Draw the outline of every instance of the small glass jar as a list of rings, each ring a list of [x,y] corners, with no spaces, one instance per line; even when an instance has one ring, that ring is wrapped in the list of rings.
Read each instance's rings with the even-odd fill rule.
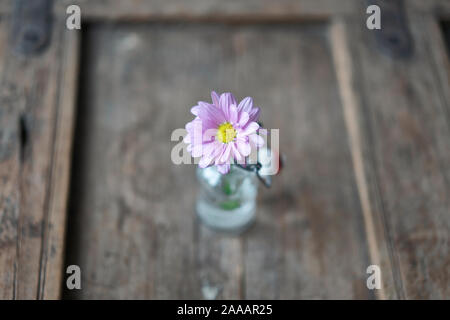
[[[253,172],[245,170],[235,165],[231,165],[230,172],[224,175],[220,174],[214,165],[203,169],[198,167],[197,172],[197,178],[200,184],[200,188],[196,204],[196,211],[198,216],[203,223],[212,228],[233,233],[240,233],[249,227],[255,219],[256,204],[256,200],[258,189],[258,180],[256,174]]]

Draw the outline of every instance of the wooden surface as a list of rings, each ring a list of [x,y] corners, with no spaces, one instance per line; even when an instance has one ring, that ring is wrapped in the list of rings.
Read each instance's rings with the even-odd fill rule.
[[[54,15],[63,18],[67,16],[66,10],[69,5],[78,5],[81,9],[84,21],[104,21],[108,20],[115,21],[127,21],[172,20],[178,21],[182,20],[237,21],[244,19],[248,21],[293,20],[327,19],[332,16],[349,14],[356,15],[365,14],[364,1],[354,0],[281,0],[274,1],[270,0],[231,0],[225,1],[215,0],[89,0],[54,0]],[[403,0],[406,7],[421,13],[433,13],[440,17],[450,18],[450,2],[446,0]],[[0,14],[8,14],[12,12],[14,0],[0,0]]]
[[[415,299],[449,298],[450,254],[449,250],[450,210],[450,188],[449,97],[448,71],[444,49],[434,19],[428,16],[410,14],[409,18],[411,32],[416,43],[414,57],[405,61],[394,61],[376,52],[372,43],[363,40],[371,37],[369,32],[356,28],[358,21],[346,21],[340,30],[335,33],[335,41],[343,45],[348,44],[348,52],[336,54],[352,56],[352,62],[337,69],[342,73],[348,73],[352,81],[352,88],[346,88],[346,81],[341,81],[348,126],[352,127],[351,121],[357,121],[355,129],[351,131],[355,164],[361,157],[362,166],[355,165],[356,174],[364,175],[364,183],[359,184],[360,196],[375,234],[371,248],[382,266],[391,266],[392,272],[384,272],[384,283],[388,284],[385,288],[387,297]],[[346,97],[347,91],[356,95],[354,106],[351,97]],[[337,50],[345,50],[337,45]]]
[[[84,289],[79,292],[79,298],[203,298],[205,288],[218,289],[221,298],[367,298],[371,295],[365,287],[365,269],[369,263],[359,202],[354,181],[346,133],[325,25],[260,25],[252,26],[152,24],[137,26],[94,26],[86,32],[81,112],[82,139],[74,153],[81,155],[75,160],[73,224],[74,244],[78,253],[67,262],[80,264],[84,277]],[[195,181],[194,166],[176,166],[170,162],[172,143],[168,140],[173,129],[181,126],[191,118],[185,106],[205,97],[201,94],[215,88],[226,88],[242,98],[246,93],[264,108],[263,120],[266,126],[281,129],[281,146],[290,163],[272,190],[262,192],[256,225],[243,237],[231,238],[204,230],[194,219]]]
[[[125,0],[54,0],[54,14],[60,16],[66,16],[66,8],[70,5],[78,5],[81,9],[84,18],[90,20],[125,20],[132,21],[137,20],[160,19],[194,20],[201,19],[219,19],[223,18],[235,20],[241,17],[260,19],[313,18],[325,18],[332,14],[353,12],[357,2],[353,0],[340,0],[339,3],[333,0],[280,0],[276,1],[266,0],[249,0],[245,1],[233,0],[226,1],[214,0]],[[0,12],[12,12],[13,0],[0,0]]]
[[[77,61],[77,51],[76,35],[64,32],[62,21],[56,21],[52,36],[54,40],[44,55],[32,58],[26,58],[15,55],[8,44],[9,20],[1,18],[0,23],[1,60],[0,107],[0,238],[0,299],[15,299],[58,298],[60,293],[67,195],[74,103],[73,95],[77,68],[73,63]]]
[[[450,299],[450,66],[440,19],[448,19],[449,2],[406,0],[408,25],[415,48],[410,59],[391,58],[378,49],[373,32],[365,29],[365,7],[357,1],[276,1],[175,1],[135,0],[69,1],[82,6],[83,31],[67,31],[64,26],[66,0],[55,0],[51,46],[41,55],[27,59],[13,54],[9,45],[11,1],[0,2],[0,299],[57,299],[65,283],[64,270],[70,263],[82,267],[82,291],[64,291],[64,298],[163,299],[189,298],[244,299],[321,299],[411,299]],[[242,236],[229,236],[206,229],[196,220],[194,210],[196,187],[193,165],[176,166],[170,160],[172,131],[192,119],[188,109],[199,100],[208,100],[210,90],[231,91],[239,98],[250,95],[262,109],[262,120],[267,128],[280,128],[280,148],[287,157],[287,165],[270,190],[260,189],[256,224]],[[366,268],[373,263],[382,267],[382,290],[368,290]]]

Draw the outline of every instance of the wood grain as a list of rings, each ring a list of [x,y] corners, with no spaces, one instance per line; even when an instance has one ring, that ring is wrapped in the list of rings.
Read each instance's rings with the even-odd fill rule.
[[[258,97],[264,104],[263,122],[267,127],[280,129],[280,148],[287,156],[287,165],[281,176],[275,178],[274,188],[263,191],[257,224],[245,240],[246,298],[287,299],[330,299],[335,298],[350,299],[373,298],[365,286],[365,270],[368,264],[367,246],[363,227],[361,210],[350,160],[347,135],[342,115],[328,36],[328,28],[322,25],[300,25],[278,29],[286,35],[282,38],[274,31],[265,31],[259,41],[247,38],[243,40],[249,49],[244,55],[254,70],[262,70],[258,78],[264,79],[261,84],[253,80],[251,72],[241,74],[247,90]],[[254,56],[263,57],[261,66],[251,62]]]
[[[348,104],[350,100],[345,98],[345,89],[341,90],[344,102],[358,124],[356,130],[348,129],[354,137],[353,152],[365,162],[363,168],[359,168],[354,156],[355,171],[364,171],[365,182],[368,186],[369,218],[374,224],[367,223],[369,233],[375,233],[376,242],[370,243],[372,251],[378,250],[386,298],[424,299],[449,297],[449,270],[450,190],[449,105],[448,69],[443,68],[443,44],[436,40],[436,30],[430,27],[431,16],[417,15],[409,11],[409,23],[415,44],[413,58],[405,60],[396,60],[386,56],[377,49],[370,31],[358,28],[358,19],[347,20],[343,27],[348,46],[349,54],[352,58],[350,69],[341,68],[340,72],[347,71],[351,73],[353,91],[357,96],[354,108]],[[360,198],[364,199],[364,190],[359,184]]]
[[[231,19],[237,21],[251,19],[261,20],[299,18],[323,18],[333,14],[352,12],[355,6],[355,0],[341,0],[337,3],[331,0],[280,0],[276,1],[264,0],[232,1],[208,0],[192,0],[188,1],[176,0],[133,0],[129,1],[113,0],[90,1],[84,0],[62,0],[55,5],[55,12],[63,15],[68,4],[78,4],[82,10],[85,19],[117,20],[147,20],[151,19],[192,20],[210,20]]]
[[[231,19],[236,21],[247,20],[314,19],[327,17],[333,14],[337,14],[353,12],[356,2],[352,0],[342,0],[338,2],[331,0],[280,0],[276,1],[266,0],[228,1],[212,0],[129,0],[125,1],[119,0],[54,0],[54,14],[60,18],[67,17],[66,9],[70,5],[80,5],[83,20],[125,20],[129,21],[144,20],[216,20]],[[0,13],[8,14],[12,12],[13,0],[0,0]]]
[[[60,18],[67,17],[66,9],[70,5],[77,5],[81,7],[83,21],[103,21],[107,20],[114,21],[147,21],[151,20],[204,21],[218,21],[222,20],[239,22],[281,20],[295,20],[326,19],[336,16],[352,14],[365,14],[364,2],[357,0],[280,0],[276,1],[266,0],[248,0],[244,1],[232,0],[227,1],[213,0],[129,0],[125,1],[119,0],[54,0],[54,15]],[[450,18],[450,3],[446,0],[404,0],[405,6],[410,10],[423,13],[433,13],[440,17]],[[10,14],[13,9],[13,0],[0,0],[0,14]]]
[[[46,230],[44,234],[41,262],[39,299],[58,299],[62,295],[61,287],[64,283],[63,278],[64,270],[65,236],[68,193],[72,153],[74,119],[78,81],[79,63],[79,32],[67,31],[62,42],[64,54],[61,60],[62,75],[58,95],[58,108],[55,121],[54,147],[53,145],[51,183],[49,191],[48,210],[45,226]]]
[[[88,298],[334,298],[372,298],[365,286],[365,271],[369,261],[360,206],[355,185],[345,128],[325,25],[262,24],[237,27],[219,24],[154,24],[140,25],[94,25],[87,30],[84,46],[80,128],[76,143],[72,208],[70,213],[71,241],[69,262],[81,265],[84,289],[77,293],[68,292],[67,297]],[[221,235],[199,226],[194,217],[195,186],[194,165],[175,166],[170,159],[172,129],[181,127],[192,117],[187,110],[199,100],[209,99],[208,94],[212,89],[233,91],[240,98],[250,94],[263,109],[263,120],[269,128],[281,128],[281,146],[289,160],[289,165],[272,190],[263,192],[260,198],[257,224],[245,235],[239,238]]]
[[[2,57],[1,102],[1,126],[0,166],[2,174],[0,240],[2,249],[0,253],[0,297],[10,299],[29,299],[44,298],[42,292],[46,292],[46,298],[58,298],[60,292],[61,264],[63,242],[54,243],[53,239],[63,239],[65,226],[64,220],[65,212],[64,206],[55,208],[49,197],[50,191],[56,184],[58,188],[54,192],[60,204],[64,204],[67,196],[67,181],[63,178],[69,169],[70,148],[71,144],[70,118],[67,114],[68,109],[73,109],[73,105],[66,102],[71,99],[67,90],[60,94],[60,82],[75,81],[75,73],[66,73],[61,63],[68,54],[70,62],[66,65],[70,70],[73,54],[63,48],[65,30],[61,21],[55,22],[52,36],[54,40],[46,52],[38,57],[24,58],[14,55],[8,45],[3,44]],[[4,19],[1,24],[2,34],[9,34],[9,19]],[[62,122],[68,131],[56,129],[56,124]],[[54,150],[55,142],[66,147]],[[47,266],[51,273],[44,277]],[[75,49],[67,41],[68,49]]]
[[[395,282],[391,271],[392,267],[390,263],[389,254],[389,249],[383,233],[383,227],[381,219],[377,219],[375,213],[378,208],[374,208],[371,203],[369,188],[372,187],[365,174],[365,168],[367,165],[363,157],[363,151],[364,147],[370,147],[362,143],[360,128],[358,124],[358,120],[361,116],[359,110],[361,102],[360,89],[355,78],[355,70],[356,66],[352,63],[352,58],[349,39],[345,27],[345,22],[339,19],[334,19],[331,31],[331,38],[333,50],[334,64],[336,69],[345,121],[349,136],[353,166],[361,204],[370,256],[371,263],[380,267],[384,271],[384,279],[381,289],[374,291],[379,299],[386,299],[388,296],[386,292],[392,293],[394,291],[389,289]],[[388,298],[395,298],[391,294]]]
[[[6,86],[2,84],[6,82],[2,79],[0,99],[1,103],[0,130],[0,159],[1,185],[0,210],[0,299],[12,299],[15,295],[17,267],[16,262],[17,254],[19,210],[20,196],[19,187],[20,165],[20,131],[18,125],[17,109],[23,108],[24,102],[14,86]],[[0,66],[2,73],[2,78],[4,78],[6,68],[8,67],[6,63],[8,34],[7,21],[3,19],[0,22],[0,41],[1,51],[0,49],[1,61]]]

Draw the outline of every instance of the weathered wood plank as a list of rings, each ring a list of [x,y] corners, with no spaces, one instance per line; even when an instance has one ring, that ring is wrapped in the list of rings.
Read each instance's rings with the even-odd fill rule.
[[[224,255],[230,247],[231,256],[240,257],[235,248],[240,245],[238,240],[219,238],[195,224],[194,214],[195,186],[194,166],[175,166],[170,161],[171,146],[170,137],[173,129],[183,126],[190,118],[187,105],[202,97],[206,79],[187,82],[188,77],[199,77],[192,65],[203,64],[203,58],[212,59],[211,52],[205,50],[201,57],[193,53],[210,41],[214,33],[201,28],[192,33],[185,33],[177,26],[153,25],[137,27],[100,25],[87,30],[84,45],[83,66],[84,74],[77,142],[76,146],[70,219],[71,231],[68,262],[80,265],[83,272],[83,290],[77,294],[68,293],[67,297],[90,298],[201,298],[217,288],[219,296],[228,297],[234,296],[239,280],[233,280],[236,266],[228,264],[234,259]],[[220,250],[212,257],[209,250]],[[187,49],[191,54],[179,54]]]
[[[55,30],[54,35],[56,41],[42,57],[31,60],[12,59],[8,61],[8,70],[4,70],[12,79],[9,85],[15,85],[24,96],[25,102],[24,110],[18,115],[21,133],[22,144],[20,184],[19,227],[17,273],[17,299],[34,299],[40,286],[41,252],[43,241],[43,228],[46,220],[48,187],[50,179],[51,158],[50,156],[53,145],[53,124],[56,106],[60,67],[58,62],[61,58],[61,44],[59,40],[62,33]]]
[[[70,128],[66,110],[74,107],[63,101],[70,99],[67,90],[60,94],[60,81],[66,82],[67,74],[62,68],[61,62],[66,55],[73,55],[63,48],[65,29],[62,21],[56,22],[53,31],[53,42],[46,52],[39,56],[31,58],[24,58],[13,54],[10,46],[5,46],[4,54],[2,62],[3,66],[1,85],[1,121],[6,123],[1,129],[3,138],[1,147],[3,156],[0,162],[0,170],[4,172],[2,180],[5,186],[1,191],[2,202],[0,211],[2,212],[0,227],[8,240],[4,243],[6,249],[1,251],[0,268],[3,279],[0,283],[0,296],[7,298],[24,299],[44,298],[41,292],[47,292],[46,298],[58,298],[60,289],[61,264],[63,243],[56,244],[49,240],[56,238],[63,239],[65,208],[54,208],[48,192],[56,185],[61,189],[56,194],[59,202],[64,203],[66,199],[65,186],[68,182],[60,179],[69,169],[67,161],[61,164],[60,157],[68,159],[72,136],[54,128],[56,124],[64,120],[66,127]],[[54,142],[61,144],[63,138],[67,148],[54,151]],[[2,32],[9,32],[9,23],[2,23]],[[46,278],[42,276],[48,266],[51,272]],[[50,244],[51,254],[48,258],[45,252]],[[74,48],[67,42],[69,48]],[[55,151],[57,156],[53,157]]]
[[[210,300],[213,299],[241,299],[245,298],[244,286],[243,243],[239,237],[225,235],[211,230],[197,222],[196,238],[197,252],[197,262],[198,270],[196,270],[197,276],[200,282],[201,298]]]
[[[65,243],[65,235],[69,181],[70,175],[75,107],[78,82],[79,62],[79,40],[80,34],[75,31],[66,31],[62,40],[64,52],[61,62],[62,71],[58,96],[58,108],[54,125],[55,127],[50,184],[48,200],[48,210],[43,241],[44,245],[42,249],[39,296],[40,299],[56,299],[61,297],[61,285],[63,284]]]
[[[436,41],[436,34],[430,37],[430,32],[434,32],[426,22],[433,18],[409,13],[409,23],[415,44],[413,58],[404,60],[396,60],[382,54],[375,45],[370,31],[358,27],[359,22],[356,18],[345,22],[343,28],[351,59],[350,68],[351,89],[356,96],[354,105],[345,95],[345,82],[341,93],[349,115],[359,124],[354,128],[349,127],[349,132],[353,135],[352,144],[353,159],[356,172],[364,175],[367,190],[359,183],[360,197],[370,216],[366,216],[367,233],[374,234],[374,241],[369,241],[372,250],[379,250],[378,255],[382,269],[384,291],[388,298],[449,298],[449,280],[450,180],[450,144],[449,91],[448,82],[442,74],[447,70],[442,65],[443,45]],[[359,157],[365,163],[362,167],[358,165]]]
[[[274,186],[269,190],[263,190],[257,223],[245,238],[245,290],[247,298],[290,299],[342,298],[347,299],[373,298],[365,285],[368,257],[361,211],[351,164],[347,136],[343,119],[328,37],[328,28],[324,25],[300,25],[270,29],[252,38],[244,33],[241,40],[247,49],[238,61],[246,61],[248,65],[238,63],[238,67],[245,68],[240,75],[240,86],[245,85],[245,90],[256,96],[264,108],[263,121],[267,127],[280,129],[280,150],[286,154],[288,164],[280,176],[275,177]]]
[[[276,1],[266,0],[233,1],[207,0],[176,1],[158,0],[140,0],[128,1],[114,0],[92,1],[82,0],[72,1],[63,0],[58,2],[55,11],[65,14],[65,8],[70,4],[78,4],[82,9],[83,17],[87,19],[139,20],[160,19],[194,20],[203,19],[225,19],[232,18],[238,21],[248,19],[264,19],[313,18],[322,18],[334,14],[351,12],[355,4],[354,0],[341,0],[337,3],[331,0],[280,0]]]
[[[192,0],[188,1],[178,0],[129,0],[125,1],[119,0],[54,0],[54,13],[60,17],[65,17],[67,7],[73,4],[81,6],[83,20],[150,20],[174,20],[216,20],[232,18],[237,21],[249,19],[253,20],[272,19],[312,19],[323,18],[335,14],[352,12],[355,7],[355,0],[342,0],[338,2],[331,0],[280,0],[276,1],[264,0],[231,1],[209,0]],[[0,0],[0,13],[11,13],[13,0]]]
[[[218,298],[261,298],[265,297],[308,298],[330,297],[357,298],[372,297],[365,287],[365,272],[368,262],[361,212],[352,170],[346,136],[325,25],[300,25],[282,24],[234,26],[218,24],[158,24],[139,25],[93,25],[88,29],[83,62],[84,75],[81,101],[80,136],[77,142],[71,215],[71,255],[68,262],[80,265],[83,272],[83,290],[77,293],[77,298],[204,298],[214,296]],[[243,238],[226,237],[198,226],[194,218],[195,185],[194,166],[174,166],[169,158],[172,145],[169,140],[172,130],[183,125],[189,119],[188,108],[198,100],[208,98],[209,90],[233,90],[240,99],[251,94],[263,109],[263,120],[270,127],[281,128],[281,144],[290,161],[287,171],[270,191],[264,192],[260,202],[258,222]]]
[[[125,1],[119,0],[54,0],[54,14],[61,18],[67,16],[66,10],[68,6],[73,4],[81,6],[83,20],[126,20],[130,21],[143,20],[173,20],[184,21],[215,20],[233,20],[237,22],[253,21],[326,19],[336,15],[357,14],[364,14],[366,9],[362,7],[363,2],[356,0],[280,0],[276,1],[266,0],[229,1],[211,0],[129,0]],[[450,3],[446,0],[404,0],[405,6],[410,10],[425,13],[433,13],[442,17],[450,17]],[[14,0],[0,0],[0,14],[11,14]]]
[[[382,220],[379,216],[379,212],[380,208],[374,206],[377,202],[371,205],[370,192],[374,187],[367,178],[365,174],[365,167],[368,165],[363,157],[362,149],[371,147],[362,143],[360,129],[358,125],[358,119],[360,116],[358,112],[359,103],[361,103],[360,90],[355,78],[355,67],[352,63],[353,56],[350,47],[350,40],[347,35],[344,22],[339,19],[335,19],[331,28],[331,39],[333,50],[334,64],[336,71],[346,126],[348,132],[355,177],[363,214],[367,240],[371,263],[378,266],[383,270],[384,279],[381,289],[375,292],[378,299],[395,298],[395,290],[391,288],[395,283],[389,256],[389,249],[384,237]]]
[[[0,23],[0,60],[1,75],[0,110],[0,171],[1,178],[0,209],[0,299],[11,299],[15,297],[16,278],[17,268],[16,262],[20,195],[19,190],[20,160],[20,132],[18,124],[17,110],[23,107],[23,100],[19,103],[20,100],[16,88],[3,85],[5,82],[4,77],[7,66],[6,57],[8,54],[8,34],[7,21],[1,18]]]
[[[36,297],[38,285],[40,259],[41,231],[45,208],[45,188],[48,171],[48,161],[46,153],[50,150],[51,140],[51,126],[46,124],[50,121],[55,106],[54,99],[54,89],[57,82],[58,66],[52,62],[57,61],[60,47],[57,43],[43,56],[34,61],[19,58],[12,55],[10,47],[6,47],[2,82],[3,110],[10,110],[9,115],[5,119],[9,124],[3,129],[7,132],[11,129],[9,147],[16,151],[9,155],[13,157],[3,159],[1,168],[8,168],[7,163],[12,160],[17,170],[10,171],[14,174],[4,179],[11,184],[15,196],[13,205],[16,212],[16,217],[10,227],[14,232],[11,243],[14,247],[14,268],[7,266],[3,274],[10,275],[14,274],[14,283],[8,283],[0,285],[1,291],[9,291],[13,289],[14,295],[9,298],[27,298]],[[9,34],[9,29],[5,23],[4,28]],[[33,131],[37,122],[39,129]]]

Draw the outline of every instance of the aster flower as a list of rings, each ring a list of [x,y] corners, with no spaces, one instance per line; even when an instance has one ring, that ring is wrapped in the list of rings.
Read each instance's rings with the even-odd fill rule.
[[[241,164],[245,164],[245,158],[250,155],[253,146],[258,148],[264,145],[264,140],[257,134],[260,127],[257,122],[260,112],[259,108],[253,106],[253,101],[251,97],[246,97],[238,104],[234,96],[230,93],[223,93],[220,96],[214,91],[211,93],[212,103],[200,101],[196,106],[192,107],[191,112],[197,117],[186,125],[187,134],[184,138],[184,142],[188,144],[187,149],[193,157],[201,157],[199,167],[204,168],[211,165],[216,165],[220,173],[225,174],[230,170],[230,162],[235,161]]]

